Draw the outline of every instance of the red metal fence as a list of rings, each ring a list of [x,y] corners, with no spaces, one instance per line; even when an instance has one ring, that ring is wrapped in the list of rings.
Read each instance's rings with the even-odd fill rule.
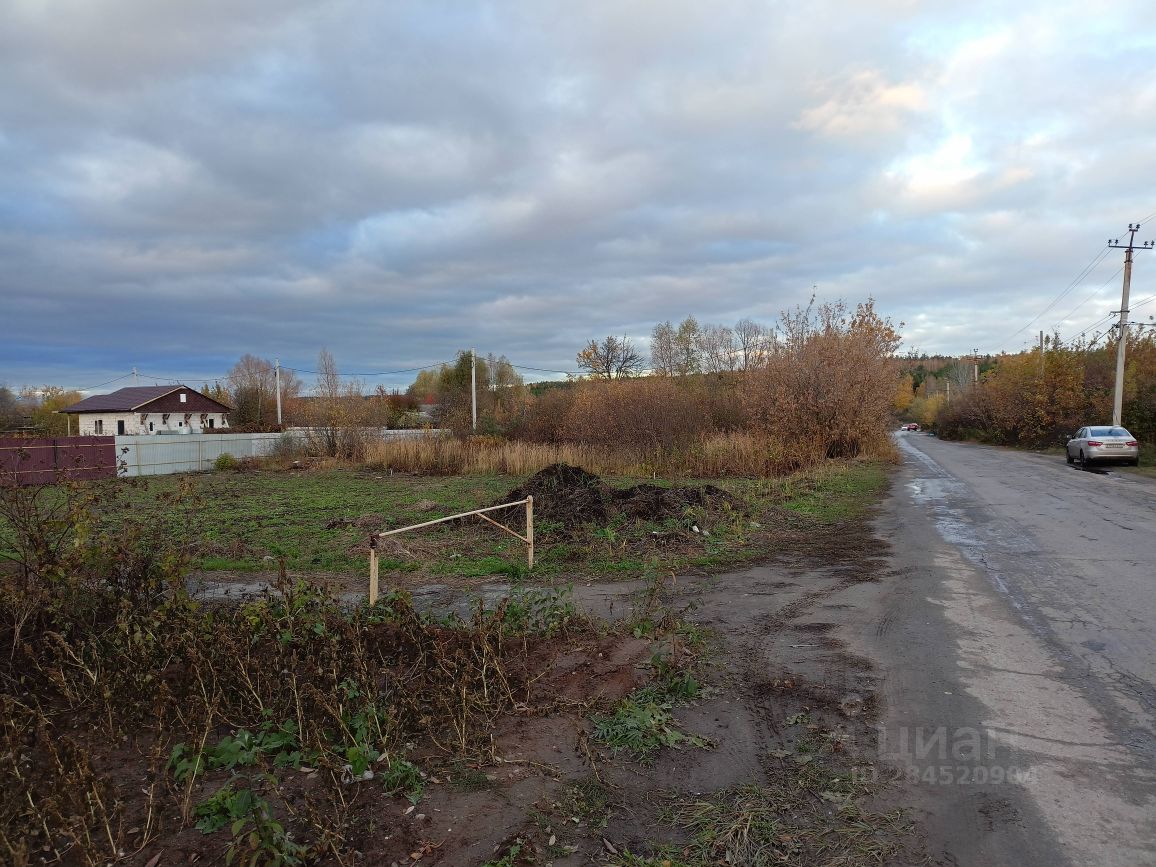
[[[0,439],[0,484],[50,484],[61,478],[78,480],[89,479],[114,478],[117,474],[114,436],[76,436],[56,438]]]

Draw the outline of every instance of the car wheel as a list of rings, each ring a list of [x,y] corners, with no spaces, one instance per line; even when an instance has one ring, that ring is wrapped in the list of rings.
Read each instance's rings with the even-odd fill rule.
[[[1066,461],[1068,465],[1073,465],[1075,462],[1069,450],[1065,449]]]
[[[1087,462],[1083,451],[1081,449],[1078,462],[1081,468],[1086,469],[1087,467]]]
[[[1138,467],[1139,465],[1139,460],[1138,458],[1128,462],[1128,466],[1129,465],[1133,467]]]

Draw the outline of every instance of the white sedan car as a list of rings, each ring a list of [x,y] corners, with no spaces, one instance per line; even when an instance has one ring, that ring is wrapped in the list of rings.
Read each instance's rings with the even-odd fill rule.
[[[1137,440],[1124,428],[1115,426],[1091,426],[1082,428],[1068,441],[1066,449],[1068,463],[1084,466],[1099,462],[1122,462],[1135,466],[1139,463],[1139,448]]]

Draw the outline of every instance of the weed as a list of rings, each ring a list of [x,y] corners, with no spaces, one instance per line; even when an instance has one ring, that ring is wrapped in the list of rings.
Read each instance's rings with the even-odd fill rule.
[[[638,691],[622,700],[611,714],[593,716],[594,738],[607,744],[614,752],[625,751],[640,761],[651,762],[661,747],[681,748],[685,744],[705,749],[711,745],[707,739],[678,730],[671,713],[671,702],[660,702],[652,687]]]
[[[472,767],[462,762],[454,763],[449,776],[454,789],[465,792],[480,791],[492,788],[495,783],[484,771],[477,767]]]
[[[568,585],[561,589],[543,588],[517,589],[501,601],[491,614],[481,616],[502,624],[504,631],[516,635],[538,634],[550,637],[564,631],[578,619],[578,612],[573,599],[572,587]]]
[[[391,759],[380,775],[387,795],[402,795],[413,804],[417,804],[420,800],[425,788],[424,779],[418,767],[407,760],[401,759]]]
[[[230,781],[218,789],[213,795],[197,806],[195,813],[197,820],[194,826],[204,834],[211,834],[246,816],[259,799],[252,790],[247,788],[239,789]]]
[[[222,471],[235,470],[239,466],[239,462],[232,454],[225,452],[218,456],[215,460],[213,465],[215,470]]]
[[[577,782],[567,789],[563,797],[555,807],[566,820],[585,824],[592,829],[600,829],[606,827],[612,802],[612,794],[609,788],[597,778],[591,777]]]
[[[509,844],[504,854],[496,860],[492,859],[485,862],[481,867],[516,867],[519,857],[523,854],[523,850],[527,847],[526,841],[519,837]]]
[[[692,701],[702,694],[702,686],[688,668],[657,651],[652,657],[651,664],[655,674],[656,682],[655,687],[663,696],[672,701],[685,703]]]

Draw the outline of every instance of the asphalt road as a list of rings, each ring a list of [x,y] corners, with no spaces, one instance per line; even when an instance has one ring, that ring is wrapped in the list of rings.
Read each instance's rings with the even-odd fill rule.
[[[1069,468],[1062,459],[942,441],[919,434],[900,434],[904,463],[876,529],[893,544],[892,580],[885,582],[874,628],[858,636],[867,653],[883,663],[880,754],[903,773],[929,835],[932,859],[943,864],[1156,865],[1156,481],[1122,472],[1102,474]]]

